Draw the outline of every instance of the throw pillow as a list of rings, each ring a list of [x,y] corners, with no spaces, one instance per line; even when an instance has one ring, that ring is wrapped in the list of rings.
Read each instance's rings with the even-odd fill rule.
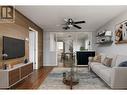
[[[101,63],[106,66],[111,67],[112,59],[113,58],[105,57],[104,61]]]
[[[101,55],[95,55],[97,56],[93,57],[93,62],[97,62],[101,63]]]
[[[127,67],[127,61],[125,61],[121,63],[117,66],[122,67]]]
[[[104,53],[100,53],[101,57],[101,64],[103,62],[106,56]]]

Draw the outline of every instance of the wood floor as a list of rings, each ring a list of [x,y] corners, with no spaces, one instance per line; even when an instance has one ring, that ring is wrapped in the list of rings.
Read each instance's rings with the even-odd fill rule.
[[[34,72],[28,77],[20,82],[14,86],[9,89],[37,89],[41,84],[47,76],[51,71],[53,68],[54,67],[42,67],[44,68],[40,68],[39,70],[34,70]]]

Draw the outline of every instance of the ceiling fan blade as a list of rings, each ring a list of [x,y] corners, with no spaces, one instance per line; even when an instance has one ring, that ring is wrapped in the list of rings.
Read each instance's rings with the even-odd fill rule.
[[[63,20],[66,22],[69,20],[66,18]]]
[[[79,29],[81,29],[81,27],[76,25],[72,25],[75,27]]]
[[[74,24],[78,24],[85,23],[85,21],[77,21],[79,22],[74,22]]]
[[[63,29],[68,30],[66,29],[70,29],[70,27],[63,27]]]

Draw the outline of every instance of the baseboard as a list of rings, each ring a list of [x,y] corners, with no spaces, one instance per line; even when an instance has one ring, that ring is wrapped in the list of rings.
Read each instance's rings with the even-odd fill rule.
[[[45,64],[42,66],[53,66],[53,67],[58,65],[52,64]]]

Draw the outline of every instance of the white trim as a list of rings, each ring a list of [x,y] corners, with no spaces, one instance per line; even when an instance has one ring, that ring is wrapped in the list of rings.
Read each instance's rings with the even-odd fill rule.
[[[38,31],[37,31],[34,29],[30,27],[29,26],[29,30],[32,30],[30,31],[35,32],[36,45],[36,68],[34,69],[39,69],[38,56]]]
[[[55,49],[56,52],[56,66],[59,66],[58,60],[58,56],[57,55],[58,55],[57,48],[57,33],[55,33],[55,38],[56,36],[55,40],[56,38],[56,51]]]
[[[54,66],[52,67],[57,66],[58,66],[58,65],[54,63],[55,64],[48,63],[50,64],[44,64],[44,66]]]
[[[40,68],[39,67],[38,60],[38,32],[35,31],[36,41],[36,69]]]
[[[38,32],[38,31],[30,27],[29,26],[29,30],[36,32]]]

